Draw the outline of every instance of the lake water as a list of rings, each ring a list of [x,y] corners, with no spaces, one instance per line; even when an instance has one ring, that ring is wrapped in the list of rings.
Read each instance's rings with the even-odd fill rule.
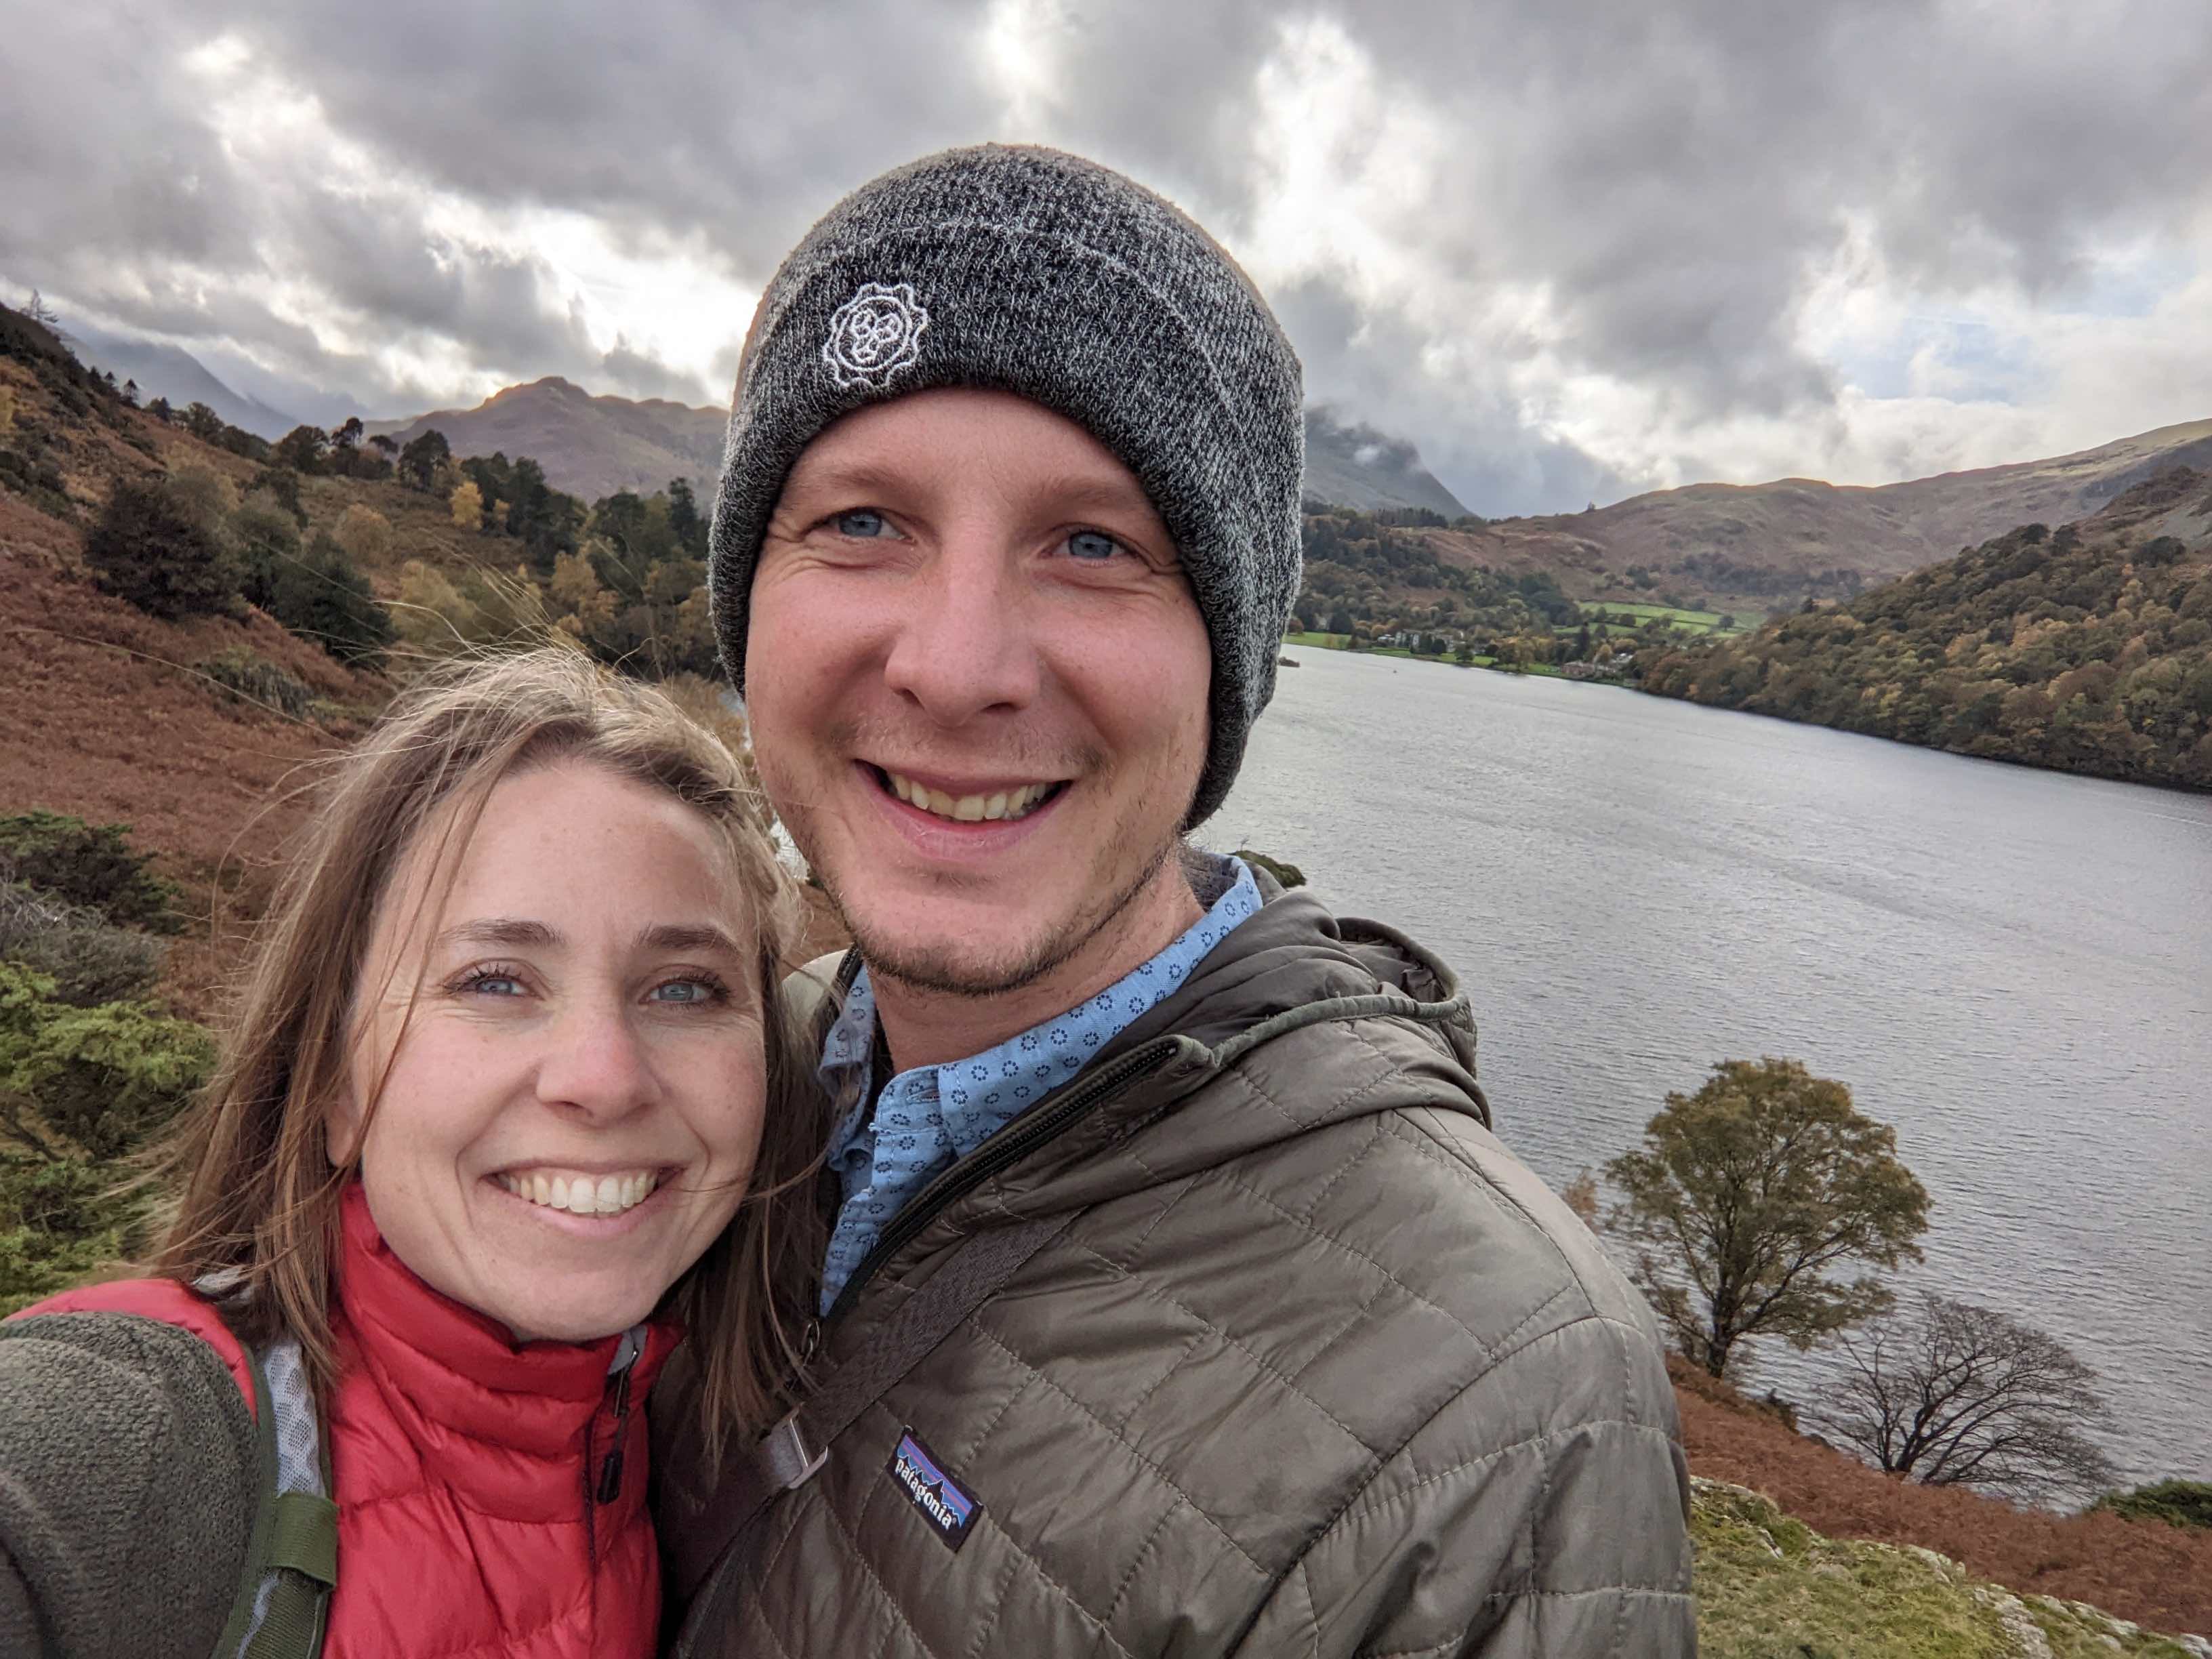
[[[1555,1187],[1632,1144],[1668,1090],[1694,1091],[1716,1059],[1785,1054],[1850,1085],[1858,1109],[1896,1127],[1899,1153],[1934,1197],[1917,1283],[2011,1313],[2058,1337],[2103,1372],[2118,1426],[2112,1448],[2130,1481],[2212,1474],[2212,799],[2029,770],[1603,687],[1304,649],[1256,730],[1238,787],[1200,838],[1218,848],[1249,844],[1298,864],[1339,910],[1397,923],[1459,968],[1480,1023],[1481,1073],[1503,1139]],[[1817,1394],[1824,1360],[1759,1341],[1747,1379],[1801,1401]]]

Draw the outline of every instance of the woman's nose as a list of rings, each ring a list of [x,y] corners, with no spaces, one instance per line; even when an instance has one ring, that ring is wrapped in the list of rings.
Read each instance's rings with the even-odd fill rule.
[[[647,1052],[625,1007],[594,1005],[571,1008],[550,1030],[550,1044],[538,1069],[538,1094],[544,1103],[603,1119],[617,1118],[651,1104],[658,1097],[658,1084]]]

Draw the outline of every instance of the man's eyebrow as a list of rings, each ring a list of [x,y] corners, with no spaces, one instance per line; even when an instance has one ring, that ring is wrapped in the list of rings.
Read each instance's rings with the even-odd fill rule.
[[[483,918],[465,922],[440,933],[435,942],[440,946],[459,945],[496,945],[519,948],[557,946],[563,942],[562,934],[548,924],[532,920],[508,918]]]
[[[745,953],[726,932],[710,924],[677,925],[665,924],[646,927],[639,935],[639,947],[648,951],[675,953],[691,951],[719,952],[743,961]]]

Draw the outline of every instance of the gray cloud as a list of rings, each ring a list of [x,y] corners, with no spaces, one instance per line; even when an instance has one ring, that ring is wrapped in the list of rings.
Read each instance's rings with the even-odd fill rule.
[[[1294,148],[1329,118],[1285,100],[1301,30],[1341,42],[1364,104],[1328,162],[1365,180],[1374,246],[1340,255],[1341,225],[1313,223],[1310,253],[1272,284],[1316,393],[1347,416],[1415,438],[1431,467],[1479,511],[1553,510],[1741,465],[1746,426],[1789,432],[1787,470],[1814,471],[1847,450],[1906,469],[1943,461],[1922,439],[1856,433],[1841,369],[1804,344],[1812,277],[1846,257],[1936,302],[2002,289],[2033,314],[2086,304],[2105,253],[2148,246],[2185,276],[2212,234],[2201,135],[2212,131],[2212,15],[2197,0],[1990,9],[1962,0],[1596,0],[1565,9],[1462,0],[1386,7],[1129,0],[1106,12],[1042,3],[1026,8],[1044,74],[1025,77],[991,56],[995,7],[937,0],[788,9],[682,0],[341,6],[326,0],[187,1],[168,9],[94,0],[33,11],[0,40],[0,150],[10,155],[10,210],[0,219],[0,280],[41,286],[112,323],[185,342],[246,367],[258,396],[396,411],[453,401],[458,385],[555,374],[629,395],[695,398],[726,384],[742,315],[684,364],[626,337],[596,343],[545,256],[431,227],[432,198],[499,216],[539,210],[590,216],[624,243],[682,242],[755,285],[821,210],[873,172],[934,147],[989,137],[1041,137],[1095,154],[1174,195],[1241,249],[1269,222]],[[187,53],[232,37],[365,160],[368,184],[276,135],[242,161],[225,143]]]

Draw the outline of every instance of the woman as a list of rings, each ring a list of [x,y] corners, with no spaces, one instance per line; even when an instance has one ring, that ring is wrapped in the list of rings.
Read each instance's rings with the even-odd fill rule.
[[[696,1351],[706,1440],[776,1413],[821,1240],[804,1193],[825,1127],[790,1062],[775,988],[793,899],[757,802],[728,750],[653,690],[611,678],[573,653],[550,650],[444,675],[410,691],[336,769],[265,924],[217,1074],[179,1142],[179,1205],[151,1277],[54,1297],[0,1329],[0,1652],[63,1656],[307,1652],[340,1656],[650,1654],[660,1599],[646,1497],[644,1392],[686,1328]],[[335,1498],[336,1585],[323,1606],[330,1516],[315,1488]]]

